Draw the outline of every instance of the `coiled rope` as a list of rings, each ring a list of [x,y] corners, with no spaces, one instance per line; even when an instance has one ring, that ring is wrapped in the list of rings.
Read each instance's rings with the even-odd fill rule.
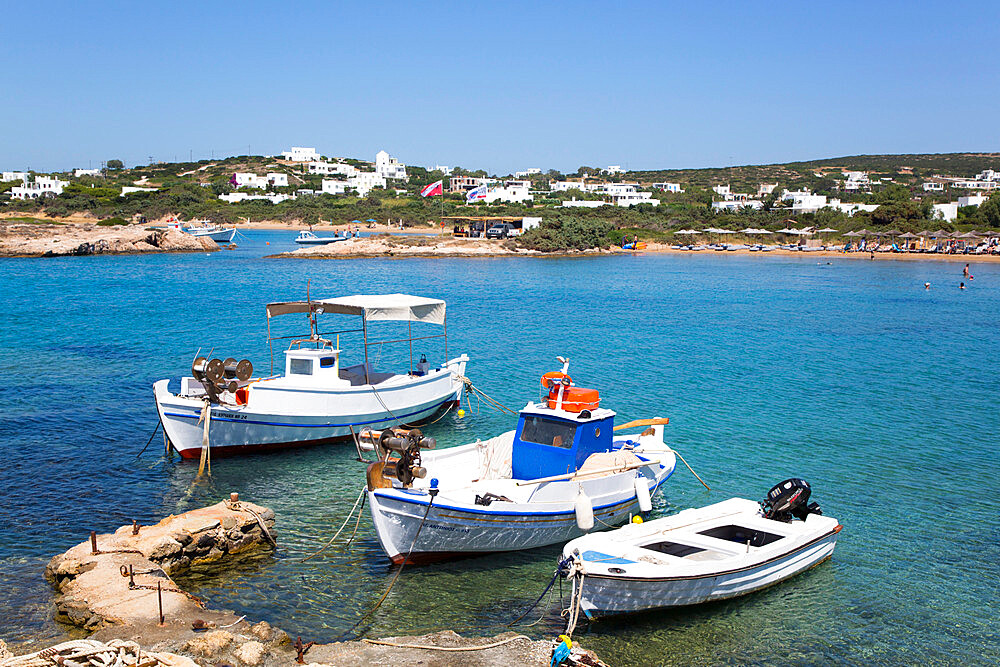
[[[164,654],[144,652],[136,642],[115,639],[105,643],[90,639],[83,639],[64,642],[37,652],[19,656],[15,656],[0,660],[0,667],[50,667],[54,665],[108,667],[122,667],[140,665],[147,667],[176,664],[176,659],[172,660]]]

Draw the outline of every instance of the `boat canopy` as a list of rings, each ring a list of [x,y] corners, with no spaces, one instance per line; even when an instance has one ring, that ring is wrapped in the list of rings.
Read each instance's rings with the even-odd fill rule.
[[[367,321],[398,321],[423,322],[441,325],[445,324],[446,301],[403,294],[383,294],[381,295],[355,295],[329,299],[271,303],[266,306],[268,317],[293,313],[316,313],[360,315]]]

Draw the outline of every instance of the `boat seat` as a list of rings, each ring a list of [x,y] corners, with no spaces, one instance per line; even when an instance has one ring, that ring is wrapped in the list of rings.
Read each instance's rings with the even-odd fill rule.
[[[622,468],[643,462],[640,458],[630,451],[615,451],[613,452],[602,452],[591,454],[584,462],[578,472],[577,480],[593,479],[605,476],[610,473],[600,471],[606,471],[612,468]]]

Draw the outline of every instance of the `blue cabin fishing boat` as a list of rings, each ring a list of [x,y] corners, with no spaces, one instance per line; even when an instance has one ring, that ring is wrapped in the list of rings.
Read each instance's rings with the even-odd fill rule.
[[[562,370],[544,374],[540,380],[547,395],[538,403],[529,402],[519,413],[516,428],[487,440],[435,451],[435,441],[415,429],[390,429],[360,433],[361,448],[375,452],[378,459],[367,466],[367,491],[370,509],[381,546],[393,563],[424,562],[458,556],[525,549],[565,542],[596,528],[616,526],[651,508],[651,496],[673,472],[677,456],[663,441],[664,418],[645,419],[615,426],[615,411],[600,407],[599,391],[575,386],[568,372],[568,360],[560,358]],[[645,429],[638,435],[615,435],[615,431],[641,426]]]

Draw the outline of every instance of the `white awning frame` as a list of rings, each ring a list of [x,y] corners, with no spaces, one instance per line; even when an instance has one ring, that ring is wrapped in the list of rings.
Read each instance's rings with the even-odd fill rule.
[[[267,304],[267,317],[296,313],[317,314],[341,314],[361,316],[365,321],[394,321],[421,322],[440,325],[444,325],[446,316],[446,301],[403,294],[384,294],[380,295],[355,295],[336,298],[289,302],[279,302]]]

